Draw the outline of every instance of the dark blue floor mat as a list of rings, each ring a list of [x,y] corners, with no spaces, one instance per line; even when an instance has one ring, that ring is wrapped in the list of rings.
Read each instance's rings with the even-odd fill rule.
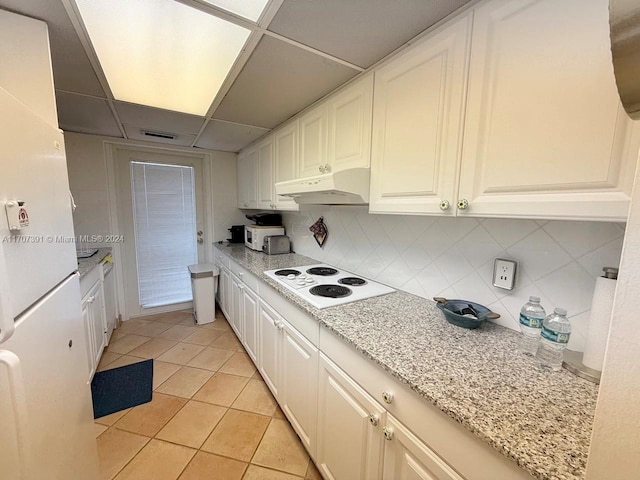
[[[149,359],[140,362],[95,373],[91,386],[93,400],[94,418],[98,418],[138,405],[152,401],[153,371],[153,360]]]

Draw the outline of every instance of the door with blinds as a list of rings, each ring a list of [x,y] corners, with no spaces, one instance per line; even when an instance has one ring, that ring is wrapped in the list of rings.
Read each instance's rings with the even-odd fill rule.
[[[123,253],[123,270],[127,313],[130,317],[188,308],[192,299],[190,279],[187,267],[204,259],[203,240],[204,231],[203,210],[202,158],[164,151],[117,149],[116,169],[118,196],[118,219],[124,234]]]

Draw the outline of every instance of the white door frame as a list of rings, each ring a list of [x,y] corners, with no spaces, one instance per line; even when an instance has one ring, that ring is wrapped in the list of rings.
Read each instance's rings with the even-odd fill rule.
[[[211,173],[212,154],[205,152],[197,152],[190,148],[154,146],[143,145],[138,143],[105,140],[103,144],[105,163],[107,174],[107,192],[110,229],[113,235],[122,235],[121,221],[118,215],[116,168],[115,164],[120,150],[136,150],[146,153],[160,153],[165,154],[170,153],[202,159],[203,208],[204,253],[206,262],[212,262],[213,255],[211,245],[214,237],[213,226],[213,195]],[[130,320],[132,312],[128,311],[125,300],[123,259],[124,255],[121,243],[113,243],[114,271],[117,281],[117,290],[118,310],[123,321]],[[164,307],[157,307],[152,313],[160,313],[175,310],[175,304]],[[185,308],[189,307],[191,303],[185,304]]]

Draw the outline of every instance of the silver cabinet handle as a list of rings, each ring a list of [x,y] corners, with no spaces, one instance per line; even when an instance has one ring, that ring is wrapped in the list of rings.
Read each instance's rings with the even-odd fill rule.
[[[457,205],[458,209],[462,210],[466,210],[468,208],[469,204],[468,200],[463,198],[458,200]]]
[[[325,167],[321,165],[317,168],[319,168],[319,172],[322,173],[324,173],[325,169]]]
[[[248,207],[248,204],[246,203],[244,203],[244,207]]]
[[[444,211],[448,210],[450,207],[450,202],[447,200],[441,200],[441,201],[439,205],[440,209]]]
[[[389,441],[393,439],[393,429],[389,427],[385,426],[383,429],[383,433],[385,440],[389,440]]]
[[[368,418],[369,419],[369,423],[374,427],[378,425],[379,421],[379,419],[378,415],[371,413]]]
[[[278,321],[274,323],[276,324],[275,325],[278,330],[281,331],[284,329],[284,324],[282,322]]]
[[[325,164],[325,167],[324,165],[325,172],[331,172],[331,166],[329,164]]]
[[[385,403],[390,404],[393,402],[394,396],[393,392],[389,391],[384,391],[382,394],[382,398]]]
[[[90,296],[92,297],[88,297],[87,302],[88,303],[93,303],[95,300],[95,296]]]

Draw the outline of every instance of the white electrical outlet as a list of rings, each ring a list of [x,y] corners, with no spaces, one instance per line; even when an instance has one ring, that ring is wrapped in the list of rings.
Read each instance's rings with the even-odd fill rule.
[[[508,290],[513,290],[515,284],[515,280],[517,267],[517,261],[512,260],[496,258],[494,263],[493,284],[496,287]]]

